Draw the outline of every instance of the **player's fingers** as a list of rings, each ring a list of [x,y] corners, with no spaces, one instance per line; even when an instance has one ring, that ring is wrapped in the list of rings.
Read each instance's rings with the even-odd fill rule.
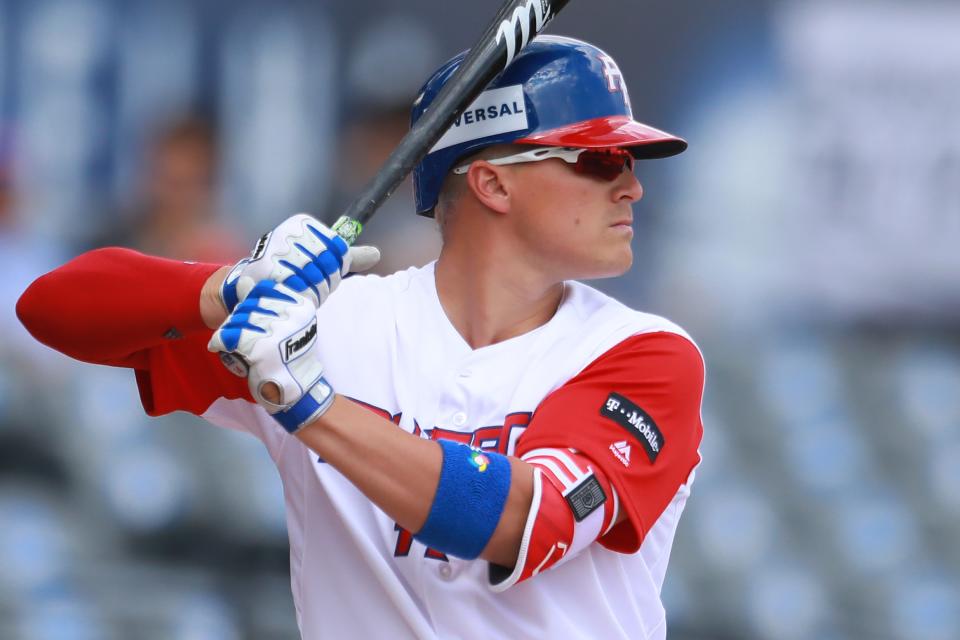
[[[368,270],[377,264],[381,257],[379,249],[373,246],[354,246],[349,249],[350,261],[350,272],[360,272]]]

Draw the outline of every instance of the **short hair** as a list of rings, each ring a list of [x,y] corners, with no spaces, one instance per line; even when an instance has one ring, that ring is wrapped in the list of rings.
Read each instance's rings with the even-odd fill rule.
[[[446,240],[450,222],[455,212],[457,203],[467,190],[467,175],[458,175],[453,173],[452,169],[469,164],[476,160],[497,158],[539,147],[535,145],[527,145],[503,143],[489,146],[459,158],[452,164],[451,170],[446,176],[439,192],[437,202],[434,209],[434,216],[441,234],[442,240]]]

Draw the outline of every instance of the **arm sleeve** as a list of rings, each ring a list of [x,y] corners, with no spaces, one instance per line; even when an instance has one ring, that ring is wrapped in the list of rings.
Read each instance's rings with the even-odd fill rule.
[[[199,309],[200,292],[204,283],[221,265],[188,263],[147,256],[128,249],[106,248],[85,253],[32,283],[18,301],[16,310],[19,319],[38,341],[76,359],[87,362],[135,369],[142,402],[148,415],[161,415],[178,409],[201,415],[217,397],[250,399],[245,380],[231,375],[205,347],[212,333],[204,324]]]
[[[540,448],[573,448],[591,460],[609,480],[615,489],[626,518],[599,538],[600,544],[614,551],[632,553],[638,550],[644,537],[700,460],[697,450],[702,436],[700,411],[704,380],[703,360],[695,345],[685,337],[667,331],[632,336],[600,356],[580,373],[543,400],[517,444],[515,455],[519,457]]]

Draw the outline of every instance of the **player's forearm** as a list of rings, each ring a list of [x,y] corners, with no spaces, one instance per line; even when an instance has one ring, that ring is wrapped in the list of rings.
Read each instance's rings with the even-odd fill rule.
[[[17,314],[23,324],[39,341],[72,357],[89,362],[136,366],[132,355],[150,347],[192,332],[206,329],[200,307],[200,293],[219,265],[191,264],[144,255],[128,249],[106,248],[88,252],[36,280],[23,294],[17,304]]]
[[[421,529],[429,514],[440,476],[443,457],[438,443],[408,434],[389,421],[339,396],[332,407],[317,421],[297,433],[297,437],[339,471],[402,527],[415,533]],[[510,458],[512,481],[505,508],[493,536],[481,555],[484,559],[510,567],[516,560],[532,494],[532,468],[518,459]]]

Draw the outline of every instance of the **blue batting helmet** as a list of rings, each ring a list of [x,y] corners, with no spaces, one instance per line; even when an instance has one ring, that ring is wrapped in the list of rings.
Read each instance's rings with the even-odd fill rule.
[[[417,213],[432,217],[444,179],[458,160],[491,145],[507,143],[588,148],[627,147],[636,158],[662,158],[681,153],[688,145],[683,139],[634,121],[626,85],[619,69],[613,59],[597,47],[575,39],[556,36],[540,36],[528,45],[513,61],[458,118],[414,170],[414,186]],[[417,122],[467,55],[463,52],[446,63],[426,82],[413,106],[412,121]]]

